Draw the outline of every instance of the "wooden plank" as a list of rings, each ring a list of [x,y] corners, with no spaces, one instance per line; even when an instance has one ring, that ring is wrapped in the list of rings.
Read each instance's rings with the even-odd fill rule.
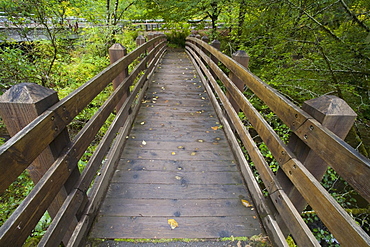
[[[179,96],[175,96],[171,98],[160,98],[154,103],[148,103],[146,107],[153,107],[156,105],[164,105],[176,107],[187,106],[205,106],[210,103],[206,101],[206,97],[205,96],[202,102],[193,101],[195,100],[193,99],[191,99],[183,98]]]
[[[198,40],[194,38],[189,37],[186,39],[198,44],[199,45],[207,50],[227,67],[238,77],[245,82],[246,85],[262,100],[266,103],[273,112],[287,124],[290,129],[295,130],[307,120],[311,117],[297,106],[292,103],[277,91],[242,66],[241,66],[236,62],[213,47],[203,42],[199,42]],[[185,43],[191,47],[199,53],[202,50],[189,42]]]
[[[322,127],[318,121],[313,119],[308,121],[300,127],[296,133],[306,144],[328,164],[333,167],[336,172],[344,179],[365,199],[370,203],[370,188],[369,184],[370,172],[370,160],[366,158],[357,152],[344,141],[327,129]]]
[[[184,180],[179,182],[179,184],[174,185],[162,184],[158,185],[146,184],[137,184],[115,183],[111,183],[108,191],[106,197],[138,198],[157,199],[186,199],[190,198],[195,199],[228,199],[238,197],[247,198],[248,194],[243,185],[191,185],[188,181]]]
[[[200,150],[204,151],[209,150],[209,151],[215,149],[213,148],[226,149],[230,150],[228,144],[225,142],[219,143],[221,142],[183,142],[182,145],[178,142],[170,141],[163,141],[165,142],[157,141],[146,141],[144,146],[142,140],[132,139],[128,138],[128,142],[129,144],[126,149],[126,150],[133,149],[152,150],[173,151],[177,149],[184,150]],[[155,130],[149,130],[152,131],[157,131]],[[216,145],[218,147],[213,147]]]
[[[100,209],[100,215],[109,216],[126,217],[124,216],[133,217],[137,216],[144,217],[206,217],[211,215],[219,217],[228,216],[252,216],[258,217],[254,207],[247,208],[243,206],[240,199],[218,199],[208,200],[201,199],[197,200],[193,199],[179,200],[169,199],[157,200],[137,199],[115,198],[107,198]],[[118,207],[114,205],[125,205],[122,207]]]
[[[160,171],[164,170],[171,171],[188,171],[207,172],[220,171],[218,172],[227,171],[238,171],[235,161],[231,160],[218,160],[217,162],[211,161],[204,161],[192,160],[188,161],[176,160],[148,160],[140,159],[142,160],[132,159],[121,159],[119,164],[118,169],[122,170],[123,169],[129,171],[129,170],[136,171],[144,170],[153,171]]]
[[[160,160],[164,159],[168,159],[189,160],[213,160],[224,159],[230,154],[230,150],[221,150],[205,151],[193,149],[194,150],[182,150],[175,147],[172,151],[152,150],[141,150],[143,149],[135,150],[131,149],[123,152],[122,157],[128,158],[147,159],[153,160],[160,159]]]
[[[315,238],[289,200],[283,192],[279,193],[280,186],[276,180],[271,170],[263,158],[259,150],[256,146],[249,133],[244,127],[231,104],[227,99],[226,95],[222,91],[218,84],[213,77],[210,77],[210,72],[206,69],[204,64],[200,63],[199,58],[196,57],[206,75],[210,78],[211,83],[227,112],[244,145],[251,157],[260,173],[261,177],[264,182],[269,193],[274,195],[278,194],[278,197],[273,198],[273,202],[282,216],[286,221],[291,223],[289,226],[294,237],[298,243],[304,246],[315,246],[319,245]],[[285,238],[279,228],[272,224],[271,220],[266,221],[270,234],[275,237],[274,241],[280,246],[286,245]],[[253,189],[252,180],[255,184],[254,176],[246,162],[239,162],[244,165],[241,166],[242,171],[250,185]],[[270,211],[262,204],[258,206],[261,212]],[[239,145],[235,140],[234,151],[240,150]],[[255,190],[253,194],[255,198],[259,198],[259,191]],[[228,82],[228,78],[220,76],[224,82],[231,84],[231,82]],[[239,151],[240,155],[240,159],[245,159],[241,151]],[[235,138],[232,133],[228,138]],[[190,50],[188,51],[195,56],[194,52]],[[210,94],[212,94],[211,90],[207,89]],[[219,71],[215,74],[221,75]],[[284,201],[280,202],[282,198]]]
[[[335,200],[308,171],[298,160],[291,160],[281,167],[286,173],[308,203],[315,211],[325,225],[338,241],[341,244],[345,246],[370,246],[370,237],[366,233],[346,212]]]
[[[260,234],[260,228],[258,220],[248,220],[243,216],[236,216],[232,217],[176,217],[175,219],[179,225],[176,229],[172,230],[166,221],[170,218],[162,217],[99,217],[95,226],[92,230],[91,234],[94,238],[111,239],[140,238],[154,239],[159,238],[167,239],[178,238],[198,238],[202,239],[207,238],[213,238],[251,236]]]
[[[332,214],[336,214],[336,223],[341,222],[342,227],[348,227],[347,230],[352,234],[356,235],[358,242],[362,244],[366,241],[366,237],[365,237],[362,229],[354,224],[352,219],[348,215],[339,213],[337,214],[335,213],[344,211],[340,206],[336,207],[337,204],[333,204],[331,205],[326,205],[327,208],[331,207]],[[317,193],[312,193],[313,189],[305,191],[307,194],[303,196],[309,198],[313,200],[320,192],[324,193],[324,198],[327,193],[321,186],[317,186]],[[301,184],[298,185],[299,181],[301,182],[304,180],[301,176],[300,179],[293,181],[294,185],[300,190],[301,194],[304,190],[299,189],[300,186],[307,188],[309,187],[309,183],[305,184],[304,186]],[[302,164],[298,161],[293,159],[288,159],[287,164],[293,163],[290,166],[301,168]],[[267,141],[265,141],[269,147],[270,140],[274,139],[279,142],[276,138],[276,135],[273,139],[269,139],[267,133],[271,131],[263,132],[265,131],[260,131],[259,134],[264,139],[263,135],[266,135]],[[291,169],[284,168],[285,165],[282,158],[279,158],[278,161],[283,163],[283,168],[286,173],[292,173]],[[317,209],[314,207],[321,207],[320,204],[312,203],[309,204],[316,210],[322,210],[322,208]],[[257,122],[255,128],[260,129],[259,126],[267,129],[270,127],[265,124],[258,125]],[[270,152],[277,153],[278,157],[282,157],[282,155],[278,154],[278,149],[274,149]],[[322,219],[324,223],[325,222],[330,223],[330,218]],[[292,156],[285,151],[285,148],[283,157],[286,154],[289,154],[286,156],[290,158],[294,156]],[[317,182],[314,178],[308,180],[312,181],[311,185]],[[307,170],[305,176],[312,176]],[[333,229],[334,224],[329,227],[327,224],[328,229]],[[338,230],[335,229],[331,232],[337,234]],[[254,114],[254,118],[255,116],[258,120],[258,114]],[[321,214],[322,218],[326,216],[325,212],[324,214]],[[237,102],[249,103],[247,102],[243,102],[242,99]],[[344,237],[341,236],[341,241],[344,241]],[[259,121],[263,124],[263,118]],[[245,112],[245,110],[242,104],[241,107]],[[331,197],[325,198],[330,201]],[[232,84],[230,88],[234,89]],[[280,145],[280,147],[284,147],[284,145]],[[304,176],[301,172],[300,175]],[[340,233],[344,235],[344,232]],[[252,109],[251,107],[248,109]],[[312,125],[311,128],[313,130]],[[237,92],[237,90],[234,91]]]
[[[54,90],[49,89],[33,83],[22,83],[13,86],[1,96],[0,112],[10,135],[13,136],[40,115],[51,106],[59,101],[57,94]],[[70,140],[67,129],[64,129],[50,144],[46,149],[42,151],[36,159],[28,166],[27,170],[34,184],[38,182],[70,142]],[[71,191],[80,174],[76,166],[72,175],[67,182],[48,207],[48,212],[53,220],[67,196]],[[68,223],[70,228],[67,235],[64,239],[64,243],[67,243],[68,237],[73,231],[74,227],[77,223],[76,217],[72,217]],[[14,168],[12,167],[8,167],[8,171]]]
[[[0,147],[0,169],[3,171],[0,176],[0,193],[4,191],[21,173],[39,154],[43,150],[63,131],[66,125],[99,93],[118,75],[120,66],[131,63],[136,57],[144,51],[146,47],[142,47],[137,49],[122,59],[113,64],[75,91],[47,110],[44,114],[33,121],[22,130]],[[13,170],[6,169],[13,166]]]
[[[17,245],[23,243],[39,220],[57,193],[68,178],[78,160],[82,155],[107,117],[111,113],[114,106],[117,103],[120,90],[127,86],[123,83],[113,94],[107,102],[102,107],[101,111],[94,115],[92,119],[87,123],[72,143],[70,149],[58,159],[45,175],[21,204],[4,224],[1,228],[0,235],[0,245],[11,242]],[[58,105],[51,108],[60,109],[59,102]],[[14,234],[18,235],[17,239],[13,238]],[[34,123],[37,119],[36,120],[26,127],[26,128]],[[37,139],[42,138],[39,135]],[[37,129],[38,125],[34,127]],[[31,145],[30,147],[38,145]]]
[[[230,69],[240,78],[244,80],[247,86],[261,99],[267,104],[274,113],[287,124],[289,128],[296,132],[300,127],[300,131],[296,133],[304,142],[311,126],[314,126],[316,131],[321,133],[319,138],[312,142],[306,142],[311,148],[317,150],[317,154],[335,169],[339,171],[338,173],[350,183],[366,200],[370,202],[370,195],[367,184],[367,179],[370,173],[370,161],[362,156],[348,144],[338,138],[316,121],[312,120],[310,116],[287,99],[271,87],[247,70],[241,67],[234,61],[212,47],[193,38],[186,38],[198,44],[209,51]],[[346,153],[347,160],[352,162],[339,162],[330,158],[331,157],[330,150],[326,147],[331,147],[335,144],[335,154],[342,153]],[[357,180],[355,174],[341,171],[353,171],[358,169],[365,172],[362,178]],[[319,148],[315,145],[320,142],[324,138],[330,142],[325,145],[324,149]],[[186,43],[197,51],[201,50],[190,43]],[[357,169],[353,169],[354,164]],[[302,126],[304,122],[306,126]],[[322,150],[326,150],[324,153]]]
[[[199,132],[209,133],[213,131],[212,127],[219,126],[221,125],[217,120],[214,115],[210,115],[210,119],[206,121],[194,119],[193,121],[189,122],[175,119],[173,120],[160,119],[160,118],[156,119],[152,119],[148,122],[142,117],[138,119],[139,121],[135,123],[134,129],[137,130],[147,131],[148,134],[157,130],[159,133],[164,132],[169,128],[173,131],[183,131],[190,128],[196,129]]]
[[[193,225],[186,229],[187,235],[181,233],[181,237],[215,238],[232,235],[237,236],[238,232],[230,229],[241,226],[241,236],[249,236],[261,233],[261,227],[254,207],[247,208],[242,205],[240,199],[243,198],[253,203],[240,175],[222,129],[214,130],[210,127],[218,126],[219,122],[212,108],[206,108],[201,105],[211,106],[199,80],[196,85],[190,80],[186,83],[196,86],[189,89],[185,84],[164,80],[154,88],[148,89],[147,99],[154,95],[159,97],[155,103],[143,103],[131,133],[128,137],[127,143],[96,222],[90,235],[91,238],[151,238],[156,236],[148,235],[144,232],[154,232],[161,227],[154,222],[164,222],[168,228],[167,219],[174,217],[180,220],[191,219],[189,223],[206,226],[214,229],[212,234],[201,232]],[[246,229],[240,219],[255,225],[252,232]],[[161,72],[160,68],[151,85],[157,84],[157,76]],[[157,235],[164,238],[177,237],[174,235]],[[141,220],[137,226],[135,222],[127,223],[136,219]],[[190,93],[186,90],[197,90],[195,94]],[[176,89],[176,95],[168,92]],[[176,233],[179,227],[169,232]],[[218,221],[227,222],[228,225],[224,225]],[[146,231],[139,231],[140,226]],[[180,72],[177,78],[182,77]],[[196,113],[201,110],[205,112]],[[183,116],[178,117],[177,113]]]
[[[137,140],[154,141],[168,141],[189,142],[203,142],[218,143],[222,143],[226,142],[226,140],[222,132],[218,135],[214,136],[215,135],[209,135],[208,133],[204,132],[181,133],[172,133],[174,134],[169,133],[159,134],[157,135],[154,133],[150,135],[149,135],[142,132],[130,135],[129,139],[130,138],[132,138]]]
[[[235,156],[238,160],[242,174],[243,175],[258,210],[262,223],[268,234],[270,239],[274,245],[287,247],[288,245],[285,237],[275,219],[271,210],[270,205],[263,194],[257,182],[254,178],[254,174],[250,167],[240,146],[234,134],[234,130],[231,129],[229,122],[226,118],[209,84],[211,84],[221,99],[225,96],[220,89],[213,76],[210,75],[210,71],[205,68],[204,64],[200,62],[198,57],[194,55],[194,52],[187,48],[187,52],[191,58],[194,65],[197,64],[195,58],[200,66],[195,66],[199,74],[202,75],[201,68],[210,80],[206,80],[206,78],[201,76],[204,85],[211,99],[211,101],[223,125],[224,125],[225,133],[229,141]],[[231,118],[233,124],[238,123],[236,126],[243,126],[239,117],[236,117],[236,113],[232,110],[230,102],[223,100],[227,112]],[[245,145],[245,143],[243,132],[250,134],[244,130],[246,129],[242,127],[242,131],[238,130],[239,135]],[[255,165],[258,165],[260,160],[264,161],[262,155],[258,152],[260,155],[258,160],[257,158]],[[249,134],[250,140],[247,137],[247,140],[254,144]],[[249,148],[254,149],[254,145],[245,147]],[[271,169],[265,169],[268,171],[271,173]],[[272,188],[275,185],[271,185]],[[266,168],[268,167],[266,163]]]
[[[239,172],[194,172],[174,171],[173,172],[167,171],[149,171],[145,170],[137,171],[117,170],[114,177],[112,181],[114,183],[118,182],[122,182],[134,184],[138,183],[145,184],[182,184],[186,181],[190,185],[201,185],[224,184],[242,184],[243,182]]]
[[[214,110],[212,109],[210,105],[196,106],[191,106],[185,107],[187,106],[182,106],[181,108],[177,107],[171,107],[168,105],[162,105],[156,104],[154,109],[149,109],[151,108],[145,109],[145,108],[141,111],[142,115],[144,113],[149,113],[151,112],[155,114],[160,114],[160,110],[161,111],[166,110],[172,112],[170,113],[190,114],[191,116],[200,117],[208,116],[210,114],[214,114]],[[165,114],[169,112],[162,112],[161,114]],[[147,105],[144,102],[143,105]],[[165,116],[167,115],[162,115]]]
[[[108,179],[103,179],[110,177],[113,169],[109,162],[102,166],[101,171],[102,176],[100,176],[94,183],[90,191],[89,195],[91,198],[90,202],[85,209],[85,213],[75,229],[75,230],[67,246],[79,246],[89,231],[100,205],[106,189],[107,189]],[[133,91],[131,98],[138,93],[137,97],[139,100],[143,98],[145,92],[148,86],[148,82],[151,78],[153,74],[153,70],[158,64],[159,60],[163,55],[165,53],[166,47],[161,45],[161,44],[154,49],[152,49],[149,57],[151,62],[146,73],[144,73]],[[123,128],[122,136],[124,137],[128,134],[129,128],[132,126],[133,120],[140,108],[140,104],[136,104],[131,115],[127,120]],[[95,152],[94,155],[91,159],[88,165],[95,166],[100,164],[100,162],[94,162]],[[87,185],[86,181],[82,180],[79,188],[87,190]],[[90,174],[87,172],[82,174],[82,178],[85,178],[88,182]],[[155,52],[157,48],[162,47],[153,59],[150,55]],[[125,106],[123,106],[118,114],[119,116],[123,115],[121,113],[125,111]],[[144,83],[141,92],[137,91],[140,87],[140,83]],[[125,141],[121,140],[121,142],[117,141],[116,143],[119,147]],[[111,130],[113,131],[116,128],[112,126]],[[116,122],[113,126],[118,126]],[[118,117],[117,122],[121,119]],[[117,153],[113,153],[114,157]],[[119,163],[119,160],[116,161]],[[117,159],[117,157],[113,158]]]
[[[202,57],[222,81],[228,90],[233,96],[240,108],[244,113],[247,117],[252,126],[257,130],[259,135],[265,143],[279,164],[283,164],[293,157],[294,157],[293,153],[289,150],[285,144],[279,137],[273,129],[248,100],[244,96],[242,92],[238,89],[222,71],[222,70],[207,57],[202,52]],[[198,52],[201,50],[197,48]]]

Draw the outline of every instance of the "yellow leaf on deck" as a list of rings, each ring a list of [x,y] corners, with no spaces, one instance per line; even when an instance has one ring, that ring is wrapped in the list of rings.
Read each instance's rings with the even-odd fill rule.
[[[217,126],[211,127],[213,130],[218,130],[219,127]]]
[[[247,207],[253,207],[252,203],[251,205],[247,200],[242,199],[241,201],[244,206]]]
[[[177,226],[178,228],[178,224],[176,220],[172,219],[168,219],[168,223],[170,226],[172,230],[176,228]]]

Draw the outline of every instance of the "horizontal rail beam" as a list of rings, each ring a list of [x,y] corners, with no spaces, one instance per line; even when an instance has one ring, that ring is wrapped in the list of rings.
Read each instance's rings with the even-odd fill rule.
[[[0,229],[0,245],[11,242],[16,245],[20,245],[24,242],[55,196],[68,178],[73,168],[93,139],[95,135],[111,113],[126,89],[131,85],[135,78],[145,67],[144,62],[139,64],[137,68],[127,80],[110,96],[109,100],[105,102],[101,108],[90,120],[83,128],[65,151],[65,152],[52,166],[35,186],[31,192]],[[82,106],[76,104],[88,105],[88,100],[94,99],[93,94],[98,94],[97,89],[102,90],[104,87],[95,83],[100,82],[106,86],[110,81],[103,80],[112,80],[119,72],[118,68],[125,63],[132,62],[152,44],[159,41],[163,36],[142,45],[132,52],[109,67],[93,79],[88,82],[69,96],[49,109],[43,116],[61,116],[55,112],[62,111],[66,112],[72,110],[65,120],[70,121],[70,117],[77,115],[77,111],[73,111],[73,109],[83,110]],[[25,127],[27,131],[22,130],[22,136],[29,138],[28,136],[40,132],[39,125],[46,121],[39,117],[29,125]],[[24,139],[14,139],[24,145]],[[41,148],[33,142],[31,146],[28,142],[29,147],[35,146]],[[37,139],[50,135],[46,133]],[[85,187],[89,185],[91,183],[85,183]],[[0,154],[0,160],[4,155]],[[108,74],[111,70],[113,75]],[[86,90],[91,89],[93,93]],[[76,105],[72,107],[72,102]],[[62,206],[62,210],[67,208]],[[90,175],[90,178],[94,177]]]
[[[275,113],[288,127],[326,162],[359,193],[365,199],[370,203],[370,187],[368,183],[370,175],[370,161],[360,154],[357,151],[315,120],[309,115],[287,99],[277,91],[239,64],[213,47],[198,39],[189,37],[188,36],[187,41],[195,43],[205,49],[209,52],[233,72],[237,76]]]
[[[295,118],[303,120],[296,130],[308,123],[315,123],[314,127],[310,126],[312,132],[316,127],[325,133],[332,133],[324,128],[309,116],[291,103],[280,94],[274,95],[270,87],[260,80],[247,81],[251,78],[251,73],[229,58],[207,44],[196,39],[188,38],[187,46],[197,51],[215,74],[222,80],[228,91],[234,98],[251,123],[257,131],[287,175],[303,196],[315,210],[320,218],[338,240],[340,243],[351,245],[365,246],[370,243],[369,237],[319,183],[292,153],[268,124],[254,108],[244,96],[242,92],[233,84],[211,60],[202,50],[207,49],[214,56],[242,79],[245,81],[247,86],[251,88],[260,88],[258,94],[262,96],[262,100],[266,99],[265,95],[270,95],[276,104],[269,108],[276,109],[280,102],[284,102],[283,108],[291,109],[287,112],[295,112]],[[233,124],[236,126],[239,136],[243,139],[244,126],[238,126],[239,120],[235,119],[235,113],[230,115]],[[359,165],[366,168],[368,164],[368,160],[363,160],[354,151],[351,155],[361,161]],[[232,113],[232,111],[227,103],[223,102],[225,109]],[[224,97],[222,91],[218,90],[217,93],[220,98]],[[280,118],[285,118],[287,114],[280,114]],[[349,146],[344,143],[340,150]],[[333,133],[330,135],[334,140],[340,139],[334,137]],[[264,171],[265,167],[262,167],[263,174],[270,175]],[[201,46],[200,48],[191,43],[195,43]],[[272,198],[279,199],[275,195],[272,195]],[[211,75],[208,75],[209,80],[212,81]],[[254,83],[261,84],[254,87]],[[362,180],[363,185],[368,184]],[[271,182],[271,177],[266,181]],[[278,209],[283,205],[277,205]],[[272,103],[270,99],[266,101]],[[282,110],[278,108],[278,113]],[[246,141],[245,145],[249,145]],[[351,176],[347,174],[345,177]]]
[[[49,145],[73,119],[76,115],[86,107],[92,99],[104,89],[121,71],[126,65],[126,67],[149,47],[159,40],[164,36],[159,36],[142,45],[132,52],[107,68],[78,89],[73,93],[66,97],[50,108],[15,135],[0,147],[0,168],[3,172],[0,175],[0,193],[3,193],[8,186],[18,177],[39,154],[43,150]]]

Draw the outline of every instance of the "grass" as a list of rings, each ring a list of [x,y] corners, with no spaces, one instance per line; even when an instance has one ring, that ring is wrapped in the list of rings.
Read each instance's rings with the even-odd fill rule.
[[[260,235],[254,235],[256,236],[246,237],[234,237],[234,236],[216,239],[202,239],[182,238],[160,239],[116,239],[112,240],[102,239],[89,239],[93,246],[99,246],[99,242],[100,243],[107,241],[121,242],[132,243],[160,243],[183,242],[187,243],[196,242],[234,242],[238,242],[242,241],[251,244],[248,246],[271,246],[268,237]]]

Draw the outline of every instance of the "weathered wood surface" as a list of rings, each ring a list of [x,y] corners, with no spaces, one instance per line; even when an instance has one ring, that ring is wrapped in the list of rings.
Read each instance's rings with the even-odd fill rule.
[[[325,128],[319,123],[277,91],[243,67],[238,66],[238,63],[223,54],[211,46],[194,38],[187,37],[188,45],[192,45],[188,42],[196,43],[200,46],[199,50],[205,48],[227,67],[249,87],[288,127],[329,165],[333,167],[339,175],[347,181],[356,191],[360,193],[363,198],[370,202],[370,187],[368,186],[368,179],[370,176],[370,165],[369,160],[364,157],[333,133]],[[239,99],[235,100],[240,103]]]
[[[157,37],[129,54],[115,63],[108,67],[71,94],[64,98],[52,107],[45,111],[45,113],[37,118],[19,132],[6,143],[0,147],[0,169],[3,173],[0,173],[0,193],[4,191],[28,166],[39,154],[43,150],[62,132],[67,124],[71,122],[76,115],[86,107],[96,95],[100,93],[114,78],[150,46],[164,37]],[[14,169],[6,169],[11,166]],[[32,143],[35,145],[28,145]]]
[[[108,238],[112,239],[127,238],[215,238],[231,236],[250,236],[260,234],[262,230],[257,213],[253,206],[248,208],[243,206],[240,199],[244,199],[254,204],[243,182],[222,129],[205,91],[185,53],[181,52],[171,52],[166,55],[153,79],[132,130],[105,199],[90,234],[90,238]],[[172,231],[167,221],[173,217],[180,225]]]
[[[266,144],[275,158],[280,163],[281,167],[299,191],[317,213],[320,218],[333,234],[339,242],[345,245],[367,246],[370,242],[369,238],[365,232],[356,224],[344,210],[325,190],[300,162],[295,158],[293,154],[279,138],[276,134],[266,122],[246,99],[235,85],[231,83],[229,79],[225,77],[217,66],[202,52],[202,48],[199,48],[187,41],[187,50],[194,49],[207,62],[209,66],[221,80],[226,88],[234,96],[240,107]],[[342,145],[341,148],[333,144],[337,144],[338,137],[331,133],[329,139],[324,133],[330,133],[325,128],[321,127],[318,122],[307,117],[307,121],[295,133],[303,140],[311,139],[315,134],[316,142],[323,142],[315,146],[322,146],[320,156],[327,151],[329,146],[336,151],[338,163],[343,166],[342,171],[347,164],[340,151],[345,152],[349,151],[348,145],[341,141]],[[230,69],[236,71],[243,71],[240,76],[245,75],[244,79],[248,80],[249,73],[233,61],[214,50],[213,48],[202,43],[201,46],[218,54],[218,58]],[[362,177],[346,175],[345,178],[355,178],[359,180],[358,184],[368,184],[363,179],[367,176],[368,161],[364,161],[362,164],[354,169],[363,172]],[[236,113],[230,114],[230,105],[223,98],[223,93],[214,86],[214,88],[221,99],[234,125],[239,127],[240,121],[238,118],[234,119]],[[249,142],[243,139],[244,131],[238,128],[237,130],[246,148],[251,153]],[[287,218],[287,223],[291,228],[293,236],[296,228],[288,218],[289,214],[281,212],[281,216]],[[279,203],[279,200],[273,199],[277,209],[281,211],[284,207],[293,208],[287,204],[285,205]],[[302,117],[307,114],[298,109],[295,118],[299,118],[300,113]],[[358,155],[353,150],[350,155],[355,156],[359,159],[363,159]],[[310,235],[305,234],[303,239],[298,234],[297,239],[303,240]],[[303,137],[301,130],[303,128],[313,133],[305,132]],[[278,99],[274,107],[270,106],[272,109],[280,105]],[[319,140],[317,132],[326,142]],[[291,109],[295,109],[294,105],[285,99],[292,107]],[[282,199],[286,195],[282,194],[277,197]],[[264,84],[261,80],[257,80],[256,83]],[[261,94],[269,88],[265,84],[265,88]],[[205,73],[209,73],[208,69],[204,68]],[[215,85],[216,84],[213,79],[209,80]],[[327,160],[333,156],[322,158]],[[366,189],[362,188],[362,192],[366,193]],[[340,162],[338,157],[343,158]],[[285,119],[284,115],[279,117]],[[316,151],[313,147],[309,145],[314,151]],[[308,246],[306,243],[301,246]],[[327,147],[323,147],[324,142]],[[296,211],[295,213],[290,215],[297,215]],[[190,39],[192,42],[197,40]],[[278,92],[275,97],[279,96]],[[309,128],[306,124],[310,124]],[[335,147],[330,146],[329,143]]]
[[[211,74],[205,66],[205,64],[200,63],[200,58],[195,55],[193,50],[186,48],[195,58],[207,77],[210,78],[210,83],[220,99],[233,125],[256,167],[265,185],[268,192],[276,198],[272,200],[276,208],[285,221],[289,222],[288,226],[296,242],[303,246],[318,246],[319,244],[295,209],[291,202],[282,202],[281,199],[286,197],[274,175],[254,142],[235,111],[231,103],[227,100],[226,96],[222,91],[220,87],[214,78],[211,78]],[[203,59],[207,62],[209,66],[224,84],[227,90],[231,91],[233,96],[238,96],[238,93],[242,94],[240,91],[230,80],[215,64],[211,59],[206,59],[203,52],[202,55]],[[280,227],[276,227],[272,224],[265,221],[265,225],[270,235],[273,242],[278,246],[284,246],[285,237],[280,236],[283,235],[280,231]],[[248,163],[244,166],[241,166],[243,174],[246,178],[246,179],[255,176],[248,172]],[[261,203],[259,210],[261,212],[270,211]],[[260,198],[257,189],[252,195],[255,197]],[[247,99],[238,97],[238,102],[242,102]],[[281,235],[277,234],[279,231]]]

